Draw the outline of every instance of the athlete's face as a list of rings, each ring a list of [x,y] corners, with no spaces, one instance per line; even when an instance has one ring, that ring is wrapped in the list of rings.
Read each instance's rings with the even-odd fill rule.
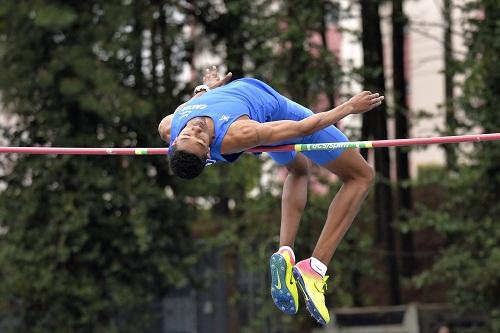
[[[175,141],[175,144],[177,149],[192,153],[200,157],[209,157],[209,152],[210,136],[208,126],[205,119],[201,118],[194,118],[188,122],[184,128],[179,134]]]

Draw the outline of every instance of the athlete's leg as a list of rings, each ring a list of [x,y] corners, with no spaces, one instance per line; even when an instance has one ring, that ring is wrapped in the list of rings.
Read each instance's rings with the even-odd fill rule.
[[[326,265],[329,263],[335,251],[346,232],[352,223],[360,208],[361,204],[365,198],[374,180],[374,173],[372,168],[363,158],[358,151],[352,150],[345,150],[338,158],[323,165],[322,166],[334,173],[343,181],[343,185],[336,195],[329,208],[327,219],[317,243],[312,256]]]
[[[374,176],[371,168],[356,150],[347,150],[334,157],[331,153],[315,154],[306,155],[312,158],[330,171],[338,175],[344,183],[330,205],[326,221],[311,258],[300,261],[293,267],[293,274],[301,291],[304,295],[307,308],[313,317],[320,323],[324,325],[328,323],[330,318],[328,309],[325,304],[324,290],[327,278],[326,274],[326,266],[329,262],[334,252],[354,218],[373,181]],[[330,129],[332,133],[338,131]]]
[[[278,163],[287,167],[288,174],[283,187],[280,235],[280,247],[277,252],[272,255],[270,259],[271,285],[271,295],[276,306],[285,313],[290,314],[295,314],[298,309],[298,293],[295,281],[292,274],[292,270],[295,263],[295,258],[292,247],[293,247],[300,221],[307,199],[309,171],[309,162],[307,158],[301,154],[293,152],[270,153],[271,157]]]
[[[304,209],[307,201],[309,174],[309,168],[310,162],[305,156],[299,153],[292,162],[286,165],[288,170],[288,174],[284,183],[282,192],[281,211],[280,244],[280,246],[288,246],[293,248],[301,218]]]

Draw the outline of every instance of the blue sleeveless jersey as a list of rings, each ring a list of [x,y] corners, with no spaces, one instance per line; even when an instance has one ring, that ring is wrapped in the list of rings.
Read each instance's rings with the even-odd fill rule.
[[[243,78],[232,82],[225,86],[210,91],[195,99],[191,100],[176,110],[171,125],[171,133],[170,146],[186,125],[189,120],[196,117],[210,117],[214,124],[215,138],[210,146],[211,159],[216,161],[233,162],[243,153],[227,154],[221,154],[221,148],[223,139],[232,123],[241,116],[247,116],[251,119],[261,123],[280,120],[292,120],[299,121],[313,114],[313,112],[281,95],[268,85],[258,80],[250,78]],[[322,130],[307,136],[285,140],[272,145],[277,145],[297,143],[309,143],[342,142],[348,141],[347,137],[334,126],[328,126]],[[337,158],[344,150],[333,150],[331,151],[319,151],[303,152],[308,158],[321,165]],[[277,152],[268,154],[277,162],[284,165],[289,163],[295,158],[296,152]]]
[[[223,155],[221,152],[222,141],[228,129],[233,122],[240,117],[246,115],[251,119],[262,123],[277,120],[277,114],[282,110],[286,108],[284,98],[266,84],[258,80],[250,78],[245,78],[236,80],[225,86],[210,91],[197,98],[191,100],[175,111],[171,126],[171,133],[170,146],[186,125],[189,120],[196,117],[209,117],[214,121],[215,138],[210,146],[211,158],[217,161],[234,162],[242,153]]]

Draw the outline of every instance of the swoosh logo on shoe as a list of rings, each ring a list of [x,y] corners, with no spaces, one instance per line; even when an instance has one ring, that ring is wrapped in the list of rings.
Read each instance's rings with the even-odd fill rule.
[[[281,282],[279,277],[279,273],[280,272],[276,271],[277,281],[278,281],[277,285],[274,286],[279,290],[281,289]]]

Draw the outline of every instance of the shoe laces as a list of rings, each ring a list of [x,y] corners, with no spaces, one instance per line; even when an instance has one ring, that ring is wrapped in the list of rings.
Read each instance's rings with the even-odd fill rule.
[[[324,276],[320,281],[316,281],[314,284],[316,288],[319,292],[324,294],[327,290],[328,288],[327,281],[329,277],[330,276]]]

